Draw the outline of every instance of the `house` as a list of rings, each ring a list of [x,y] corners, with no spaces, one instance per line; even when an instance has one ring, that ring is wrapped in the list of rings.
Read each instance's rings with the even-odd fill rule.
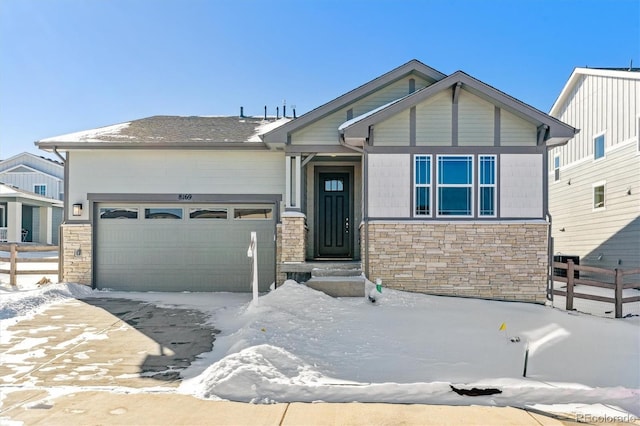
[[[640,69],[575,68],[549,114],[582,130],[580,134],[566,144],[550,149],[548,161],[553,166],[549,171],[549,205],[553,220],[554,252],[556,256],[578,258],[579,264],[609,269],[640,269]]]
[[[546,201],[547,147],[565,144],[577,130],[460,71],[447,76],[418,61],[413,60],[297,118],[244,117],[152,117],[98,129],[37,141],[41,149],[66,154],[65,222],[62,226],[62,280],[118,289],[189,291],[249,291],[250,264],[246,256],[250,232],[257,231],[260,290],[317,266],[317,261],[361,261],[365,274],[388,287],[428,293],[538,302],[545,301],[549,270],[549,226]]]
[[[0,231],[0,242],[39,242],[45,244],[58,244],[58,228],[62,220],[62,208],[64,173],[64,167],[61,163],[25,152],[4,160],[0,161]]]

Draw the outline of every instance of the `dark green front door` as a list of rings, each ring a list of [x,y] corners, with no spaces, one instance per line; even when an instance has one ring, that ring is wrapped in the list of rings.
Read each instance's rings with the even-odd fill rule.
[[[318,182],[318,257],[351,257],[351,239],[350,188],[350,174],[338,172],[320,172]]]

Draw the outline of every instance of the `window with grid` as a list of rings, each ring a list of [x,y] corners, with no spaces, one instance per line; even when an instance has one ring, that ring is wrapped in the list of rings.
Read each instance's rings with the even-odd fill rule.
[[[437,216],[472,216],[473,208],[473,156],[469,155],[460,156],[448,155],[438,156],[437,163]]]
[[[34,193],[35,193],[42,196],[46,196],[46,185],[42,184],[36,184],[38,185],[34,185]]]
[[[415,195],[414,196],[414,212],[415,216],[431,216],[431,157],[427,155],[420,155],[415,157],[414,178]]]
[[[496,156],[492,155],[479,155],[479,194],[478,198],[479,202],[479,216],[496,216]]]

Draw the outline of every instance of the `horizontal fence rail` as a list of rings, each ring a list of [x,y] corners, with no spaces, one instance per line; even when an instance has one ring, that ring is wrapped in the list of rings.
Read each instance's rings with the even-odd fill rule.
[[[10,286],[16,286],[18,275],[52,275],[58,273],[58,268],[45,270],[29,269],[18,269],[18,263],[53,263],[58,264],[59,260],[59,256],[51,257],[18,257],[18,253],[54,252],[58,253],[58,246],[28,245],[16,244],[0,244],[0,252],[9,252],[9,257],[0,256],[0,262],[5,262],[9,263],[9,269],[0,268],[0,274],[8,274],[10,278]]]
[[[640,302],[640,296],[623,297],[623,290],[634,288],[640,289],[640,279],[625,283],[624,276],[640,275],[640,269],[635,269],[627,270],[617,269],[613,270],[583,265],[576,265],[570,258],[567,263],[559,262],[553,262],[554,271],[553,280],[567,284],[566,290],[554,289],[552,294],[566,297],[566,310],[573,310],[574,298],[579,298],[615,304],[615,317],[620,319],[623,315],[623,303]],[[615,290],[614,291],[614,297],[611,297],[575,292],[575,285],[581,285]],[[613,283],[604,282],[595,280],[575,277],[575,271],[582,272],[589,272],[613,278]],[[566,276],[555,275],[557,269],[566,269]]]

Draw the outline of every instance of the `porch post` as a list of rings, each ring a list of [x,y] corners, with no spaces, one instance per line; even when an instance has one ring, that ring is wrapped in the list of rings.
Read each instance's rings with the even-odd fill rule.
[[[39,221],[40,233],[38,242],[44,244],[52,244],[52,207],[48,206],[48,207],[41,206],[39,209]]]
[[[302,174],[301,159],[301,155],[296,155],[295,158],[295,207],[300,210],[302,209],[301,200],[301,184],[302,180],[301,178]]]
[[[285,210],[291,209],[291,181],[292,183],[291,174],[292,170],[291,169],[291,156],[285,156]]]
[[[22,203],[18,201],[9,201],[7,204],[8,209],[7,214],[7,242],[21,242],[22,238]]]

